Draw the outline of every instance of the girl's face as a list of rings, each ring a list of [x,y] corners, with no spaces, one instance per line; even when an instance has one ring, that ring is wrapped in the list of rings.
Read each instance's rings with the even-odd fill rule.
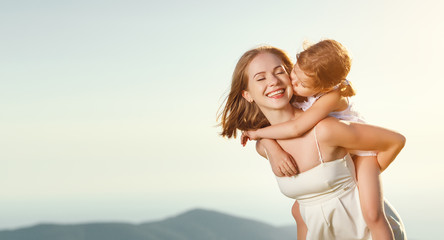
[[[291,73],[291,79],[293,87],[293,90],[296,95],[304,97],[309,97],[319,93],[319,91],[315,89],[314,83],[314,79],[306,75],[299,67],[297,63],[296,63]]]
[[[246,70],[246,73],[248,77],[248,88],[242,92],[242,96],[249,102],[254,102],[262,109],[266,108],[271,109],[278,109],[282,108],[288,104],[293,94],[289,76],[284,67],[281,59],[272,53],[260,53],[251,61]]]

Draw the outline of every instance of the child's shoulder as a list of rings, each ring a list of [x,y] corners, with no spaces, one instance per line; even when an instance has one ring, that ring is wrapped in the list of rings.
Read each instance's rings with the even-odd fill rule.
[[[316,130],[316,133],[319,139],[326,140],[331,139],[329,138],[334,137],[335,133],[335,129],[337,129],[337,127],[341,125],[341,122],[337,119],[333,117],[327,117],[322,120],[315,126]]]
[[[339,89],[335,88],[333,89],[330,91],[329,91],[322,95],[325,96],[330,96],[332,98],[340,99],[342,96],[341,91]]]
[[[301,97],[297,98],[293,98],[291,102],[291,105],[294,107],[302,110],[305,111],[311,107],[317,99],[313,97]]]

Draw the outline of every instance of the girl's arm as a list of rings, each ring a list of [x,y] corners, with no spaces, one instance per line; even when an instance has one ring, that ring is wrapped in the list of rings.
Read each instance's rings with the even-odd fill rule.
[[[249,137],[250,140],[256,140],[264,138],[273,139],[288,139],[302,136],[306,132],[311,129],[321,120],[328,116],[329,113],[336,110],[340,107],[341,101],[341,96],[339,90],[333,90],[320,98],[306,111],[297,118],[293,120],[259,129],[254,131],[245,131],[245,135]]]
[[[297,165],[292,156],[283,150],[280,146],[275,140],[267,139],[263,139],[256,142],[256,149],[259,154],[268,159],[271,165],[273,173],[279,177],[288,176],[295,176],[298,172]]]
[[[318,137],[321,138],[331,146],[339,146],[347,149],[360,150],[372,150],[378,152],[377,158],[381,171],[385,170],[403,148],[406,140],[404,136],[396,132],[383,128],[371,125],[359,123],[339,121],[334,118],[326,118],[317,125],[316,128],[318,133]]]

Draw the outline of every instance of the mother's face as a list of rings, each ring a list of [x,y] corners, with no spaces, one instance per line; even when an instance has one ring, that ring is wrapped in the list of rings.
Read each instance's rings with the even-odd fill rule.
[[[293,94],[291,82],[288,73],[286,72],[281,59],[275,55],[271,53],[264,52],[259,54],[251,61],[246,70],[246,73],[248,77],[248,88],[242,92],[242,96],[249,102],[255,102],[260,107],[262,111],[265,109],[278,109],[282,108],[288,104]]]

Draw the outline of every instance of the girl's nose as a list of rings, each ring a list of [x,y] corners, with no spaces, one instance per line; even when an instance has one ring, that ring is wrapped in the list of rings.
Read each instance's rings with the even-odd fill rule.
[[[296,80],[298,80],[295,73],[294,72],[293,70],[290,75],[290,79],[292,84],[294,85],[298,85],[298,81]]]

